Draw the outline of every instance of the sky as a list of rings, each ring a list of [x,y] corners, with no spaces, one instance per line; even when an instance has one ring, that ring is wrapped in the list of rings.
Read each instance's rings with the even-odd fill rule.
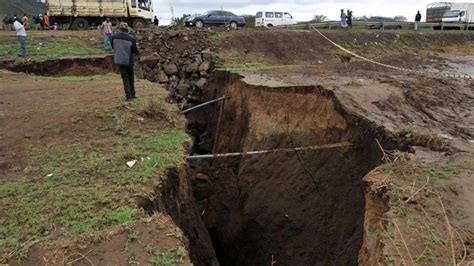
[[[353,16],[382,16],[391,17],[401,15],[407,17],[408,21],[413,21],[418,10],[420,10],[424,20],[427,4],[435,1],[417,0],[344,0],[320,0],[318,1],[304,0],[204,0],[153,0],[155,15],[157,15],[162,25],[166,25],[170,22],[172,15],[171,8],[172,6],[176,17],[180,17],[183,13],[190,14],[202,13],[208,10],[223,9],[240,15],[245,14],[254,14],[259,11],[286,11],[292,14],[297,21],[306,21],[311,19],[314,14],[324,15],[331,20],[338,20],[341,8],[353,10]],[[462,1],[449,1],[452,2],[467,2],[467,0]]]

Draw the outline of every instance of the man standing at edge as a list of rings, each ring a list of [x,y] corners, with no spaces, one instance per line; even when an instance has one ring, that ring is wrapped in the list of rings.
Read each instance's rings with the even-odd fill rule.
[[[103,22],[101,26],[103,37],[103,49],[106,51],[110,51],[111,49],[111,40],[113,33],[113,29],[112,24],[110,20],[111,19],[107,17],[105,21]]]
[[[27,15],[28,14],[24,14],[24,15],[21,20],[22,23],[25,29],[26,30],[30,30],[29,19]]]
[[[353,14],[352,16],[353,11],[349,10],[347,12],[347,24],[348,28],[352,29],[352,22]]]
[[[123,82],[124,86],[126,101],[130,101],[136,99],[136,95],[134,81],[134,55],[138,55],[138,49],[136,44],[136,40],[128,34],[129,28],[127,24],[122,22],[119,26],[120,32],[113,35],[111,43],[114,50],[114,62],[119,68]]]
[[[341,26],[343,29],[347,29],[348,25],[347,24],[347,16],[344,11],[344,9],[341,9],[340,20],[341,18]]]
[[[20,55],[21,57],[25,57],[27,56],[26,45],[26,36],[27,36],[24,25],[22,25],[19,19],[18,19],[14,21],[13,26],[16,32],[17,37],[20,44]]]
[[[421,20],[422,17],[420,11],[418,11],[415,17],[415,19],[414,30],[417,31],[418,29],[418,24]]]
[[[47,14],[48,13],[44,13],[43,20],[43,25],[44,29],[48,30],[50,29],[50,25],[49,18]]]

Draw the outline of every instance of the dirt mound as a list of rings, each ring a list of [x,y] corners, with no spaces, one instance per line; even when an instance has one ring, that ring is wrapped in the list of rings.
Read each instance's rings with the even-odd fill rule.
[[[142,54],[140,60],[136,66],[138,76],[152,81],[166,84],[170,93],[170,97],[177,101],[180,105],[182,109],[190,107],[195,104],[200,102],[203,88],[208,83],[209,73],[214,69],[214,64],[211,41],[209,37],[213,34],[211,31],[205,30],[173,29],[151,29],[135,32],[134,34],[137,39]]]
[[[314,31],[294,31],[281,29],[272,29],[270,30],[247,30],[221,34],[216,43],[219,53],[230,59],[244,61],[262,60],[269,63],[288,64],[299,64],[303,62],[315,63],[319,60],[326,62],[329,56],[339,53],[330,43]],[[474,35],[463,33],[452,33],[446,34],[428,33],[377,31],[372,32],[366,31],[344,31],[331,30],[322,32],[337,43],[347,48],[358,52],[364,55],[370,55],[374,58],[386,56],[388,51],[398,52],[407,55],[414,53],[418,53],[428,50],[434,52],[441,52],[445,46],[462,45],[474,41]]]

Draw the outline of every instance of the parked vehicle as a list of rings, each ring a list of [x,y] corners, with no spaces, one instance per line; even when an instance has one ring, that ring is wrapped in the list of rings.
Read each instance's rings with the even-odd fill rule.
[[[474,3],[453,3],[450,10],[446,11],[442,19],[442,22],[447,24],[452,23],[463,24],[470,23],[474,23]],[[446,26],[444,27],[448,27],[450,26]],[[463,28],[465,27],[460,27]]]
[[[75,1],[53,0],[46,0],[47,12],[51,20],[51,24],[55,23],[63,25],[67,24],[71,29],[84,30],[88,29],[92,26],[100,25],[104,21],[105,17],[109,17],[114,21],[116,20],[127,23],[134,28],[142,28],[153,21],[153,13],[152,0],[110,0],[106,1],[100,0]]]
[[[255,26],[258,27],[272,27],[274,26],[293,25],[298,23],[293,19],[293,17],[290,13],[286,12],[265,11],[261,11],[256,13]]]
[[[450,10],[453,3],[447,2],[438,2],[434,3],[427,4],[426,21],[428,23],[441,23],[443,17],[446,12],[446,11]]]
[[[382,27],[385,29],[402,29],[402,24],[394,24],[392,23],[388,25],[383,25],[383,23],[390,22],[398,22],[393,19],[394,18],[386,17],[375,16],[370,18],[369,21],[373,22],[377,22],[378,23],[368,24],[367,27],[369,29],[381,29]]]
[[[228,24],[231,28],[244,27],[245,25],[245,18],[241,16],[238,16],[230,12],[222,10],[214,10],[212,11],[208,11],[201,15],[190,16],[185,19],[185,25],[189,27],[195,26],[199,28],[206,26],[213,26],[224,25]]]

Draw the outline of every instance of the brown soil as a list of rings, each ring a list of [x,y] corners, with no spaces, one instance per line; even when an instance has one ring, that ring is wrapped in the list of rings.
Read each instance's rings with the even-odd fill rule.
[[[338,50],[314,33],[272,30],[232,33],[219,40],[224,60],[234,65],[240,63],[242,67],[234,67],[236,71],[245,76],[244,81],[255,86],[274,85],[276,90],[284,91],[286,87],[304,85],[313,86],[317,84],[332,91],[346,111],[354,115],[361,116],[381,127],[389,134],[403,131],[396,140],[399,144],[422,145],[437,150],[447,142],[454,148],[448,155],[454,152],[454,156],[438,155],[420,156],[418,151],[414,158],[421,163],[431,165],[436,169],[467,168],[456,165],[468,165],[467,170],[444,173],[448,178],[441,180],[433,180],[426,189],[438,191],[446,205],[447,216],[461,233],[462,241],[455,239],[455,257],[457,262],[462,261],[464,245],[468,250],[463,262],[468,262],[472,251],[472,237],[474,218],[471,214],[472,192],[472,162],[473,140],[472,129],[474,125],[472,100],[474,96],[473,82],[432,76],[406,74],[386,69],[352,58],[346,60]],[[449,73],[468,74],[472,67],[469,61],[463,66],[463,58],[468,58],[472,52],[473,35],[460,33],[438,34],[430,33],[421,35],[412,33],[360,32],[343,33],[335,31],[327,31],[329,37],[351,50],[381,62],[412,69],[440,70]],[[359,257],[359,263],[372,265],[382,263],[410,263],[409,252],[420,256],[415,261],[423,264],[431,259],[443,260],[450,254],[444,234],[441,247],[432,248],[422,235],[429,233],[425,225],[414,230],[409,224],[413,222],[405,216],[389,216],[395,211],[384,202],[384,193],[371,186],[366,194],[365,243]],[[402,176],[393,176],[391,191],[404,189],[398,179],[403,180],[411,193],[422,185],[423,181],[416,180],[417,175],[413,172]],[[428,209],[432,208],[427,217],[414,205],[415,214],[422,220],[439,218],[439,203],[430,199],[419,203]],[[380,235],[393,228],[393,223],[387,224],[381,216],[399,219],[401,234],[395,233],[395,248],[389,238],[380,239]],[[297,97],[294,93],[266,113],[267,117],[278,113],[280,108]],[[300,105],[284,109],[293,112],[315,105],[316,99],[306,104],[304,99],[300,99]],[[401,235],[408,239],[409,253],[404,250]],[[268,98],[260,95],[258,103],[264,105]],[[445,230],[446,224],[438,223],[435,230]],[[438,170],[425,170],[431,175],[438,176]],[[299,118],[306,118],[315,111],[307,111]],[[277,168],[272,178],[281,174],[284,170]],[[241,175],[241,164],[233,171]],[[381,175],[379,181],[387,181],[387,175]],[[455,221],[459,213],[463,214],[461,221]],[[259,212],[264,213],[272,208],[268,206]],[[384,251],[383,246],[391,246],[392,250]],[[258,125],[265,127],[266,123],[258,121]],[[320,162],[321,158],[314,158],[313,162]],[[284,125],[278,124],[276,132]],[[388,149],[387,143],[382,143],[383,147]],[[264,190],[261,195],[270,196]],[[433,162],[433,157],[442,158]],[[288,193],[279,193],[281,198]],[[436,154],[428,150],[425,154]],[[276,165],[274,160],[268,167]],[[401,255],[397,251],[397,245],[401,250]],[[277,41],[267,42],[268,38]]]
[[[359,257],[359,263],[364,265],[393,264],[414,264],[419,265],[446,264],[469,265],[473,262],[474,236],[472,217],[472,204],[473,198],[470,192],[472,185],[473,163],[472,156],[465,154],[457,154],[449,157],[424,149],[417,149],[416,153],[407,158],[400,154],[392,161],[370,173],[364,179],[367,184],[364,244]]]
[[[0,68],[9,70],[11,71],[44,76],[85,76],[103,74],[114,72],[116,67],[113,63],[113,56],[93,56],[89,57],[52,59],[39,62],[33,61],[28,61],[20,64],[9,62],[0,65]]]
[[[371,124],[346,112],[331,92],[318,87],[291,87],[273,88],[247,85],[235,76],[228,76],[224,72],[214,76],[215,81],[206,92],[209,99],[225,94],[231,97],[225,104],[216,146],[210,145],[214,140],[213,136],[207,137],[197,133],[199,127],[207,127],[208,133],[217,131],[219,105],[211,106],[193,113],[188,117],[195,140],[195,151],[209,153],[213,151],[217,153],[308,146],[347,141],[354,143],[352,148],[282,154],[274,154],[228,159],[219,159],[197,163],[192,162],[189,174],[195,199],[187,198],[186,208],[170,204],[166,206],[185,233],[192,234],[196,229],[184,220],[194,211],[200,213],[209,232],[220,265],[261,265],[277,261],[282,264],[312,265],[317,264],[356,264],[359,249],[362,244],[364,205],[364,191],[361,180],[363,176],[380,162],[380,153],[375,142],[377,131]],[[188,181],[179,179],[175,183],[182,195],[190,189]],[[196,244],[204,241],[190,237],[192,254]],[[189,206],[197,203],[198,209],[193,211]],[[193,260],[199,265],[207,265],[201,260]],[[322,202],[333,202],[328,205]]]
[[[272,29],[270,30],[246,30],[229,33],[223,33],[215,42],[220,54],[227,59],[239,60],[240,62],[262,60],[269,63],[281,65],[286,64],[300,64],[305,63],[316,64],[320,61],[325,63],[324,67],[329,67],[328,63],[335,62],[342,53],[336,49],[317,33],[313,31],[295,31]],[[322,32],[335,42],[345,47],[356,51],[373,59],[382,59],[393,53],[398,54],[389,60],[385,60],[394,63],[400,63],[404,66],[418,58],[422,61],[427,60],[420,57],[422,55],[436,56],[439,52],[444,52],[449,46],[453,47],[461,45],[457,50],[461,49],[467,52],[463,45],[470,42],[474,41],[474,35],[467,33],[452,32],[441,34],[430,32],[417,33],[406,31],[397,32],[393,31],[350,31],[346,32],[334,30],[323,30]]]
[[[29,156],[30,150],[60,145],[107,148],[111,145],[110,140],[114,130],[99,130],[105,126],[116,123],[112,117],[103,114],[111,112],[116,114],[130,112],[123,101],[123,87],[120,76],[113,74],[91,77],[91,80],[73,81],[14,73],[2,70],[0,74],[0,89],[2,96],[0,103],[0,177],[9,180],[17,178],[13,173],[22,173],[11,169],[24,167]],[[136,262],[143,264],[149,263],[157,250],[161,252],[179,252],[183,254],[182,260],[184,266],[190,263],[186,250],[182,250],[184,238],[170,218],[164,214],[157,214],[136,224],[112,229],[104,233],[100,241],[93,243],[83,240],[66,240],[62,239],[34,245],[20,263],[22,265],[64,265],[70,263],[74,265],[106,264],[121,265]],[[151,129],[155,130],[169,126],[166,122],[160,123],[147,118],[144,122],[130,121],[131,134]],[[137,97],[158,94],[165,99],[166,92],[157,90],[157,85],[144,81],[137,81]],[[14,266],[18,261],[14,258],[7,261]]]
[[[472,199],[472,142],[473,84],[460,81],[401,74],[395,71],[386,71],[367,63],[345,57],[314,32],[275,30],[244,30],[212,36],[225,63],[241,64],[245,79],[225,72],[217,72],[207,79],[208,84],[199,96],[203,102],[225,95],[232,97],[224,103],[211,105],[188,114],[188,131],[194,138],[192,153],[200,154],[234,152],[316,145],[348,141],[354,145],[349,148],[236,157],[227,159],[189,161],[189,168],[169,171],[167,184],[157,189],[159,197],[143,200],[142,205],[149,212],[166,210],[189,239],[190,254],[195,265],[262,265],[266,264],[297,265],[336,264],[344,265],[419,262],[430,262],[449,253],[449,239],[430,238],[437,245],[435,249],[426,244],[423,235],[427,226],[418,206],[426,207],[430,217],[441,217],[430,192],[437,191],[446,203],[446,216],[453,221],[458,212],[468,216],[454,223],[464,233],[455,243],[454,259],[468,261],[470,253],[463,257],[463,247],[472,252],[472,239],[469,231],[473,229]],[[124,107],[111,99],[122,97],[121,84],[118,78],[73,84],[58,80],[0,72],[5,96],[0,102],[0,121],[7,126],[0,129],[0,174],[10,179],[8,168],[22,165],[24,156],[32,145],[81,142],[105,147],[110,144],[94,129],[104,123],[89,110]],[[464,33],[358,32],[327,31],[329,37],[359,53],[382,62],[414,69],[449,69],[446,59],[452,50],[459,49],[455,56],[464,56],[472,50],[473,35]],[[174,249],[179,243],[171,237],[167,238],[162,235],[173,226],[165,216],[158,219],[111,231],[109,237],[103,242],[89,246],[81,243],[67,243],[62,249],[59,242],[51,249],[34,250],[30,263],[45,259],[51,262],[77,260],[77,264],[100,263],[125,264],[131,257],[118,252],[126,248],[139,257],[138,262],[148,261],[145,243],[163,244],[164,250]],[[422,157],[418,151],[410,161],[392,161],[390,172],[371,171],[387,158],[383,149],[425,144],[449,141],[452,148],[448,154],[435,154],[428,149]],[[446,169],[468,161],[467,172],[423,186],[424,174],[438,176],[438,168],[425,170],[412,163],[414,159]],[[419,143],[389,136],[413,126],[426,130],[438,140]],[[404,205],[390,205],[387,196],[401,191],[400,198],[407,200],[421,186],[414,203],[409,202]],[[411,211],[420,222],[415,229],[401,210]],[[249,71],[247,66],[256,62],[265,67]],[[395,232],[394,223],[387,223],[386,218],[396,220],[400,233]],[[401,236],[410,239],[406,250],[399,250],[405,240]],[[401,137],[410,139],[414,132],[406,131]],[[136,234],[143,240],[134,242],[129,239]],[[431,230],[443,231],[442,222]],[[166,63],[174,58],[160,56]],[[423,256],[413,260],[412,252]],[[385,232],[395,241],[382,237]],[[154,50],[142,43],[147,52]],[[461,149],[466,158],[458,156]]]
[[[109,76],[105,79],[87,82],[73,82],[34,76],[25,75],[2,71],[0,75],[2,82],[0,86],[3,95],[0,104],[2,126],[0,133],[1,166],[0,170],[3,178],[12,178],[7,175],[9,168],[23,164],[23,159],[28,152],[28,147],[39,145],[81,142],[88,142],[92,145],[99,145],[106,136],[95,129],[105,123],[94,116],[93,110],[100,110],[110,108],[119,108],[122,95],[122,85],[119,76]]]
[[[105,264],[110,265],[149,264],[152,259],[154,252],[181,252],[183,262],[179,265],[191,265],[186,251],[182,246],[183,237],[169,216],[157,214],[145,221],[126,227],[115,228],[104,233],[104,239],[100,243],[94,244],[80,240],[73,242],[56,242],[50,243],[50,248],[42,249],[44,248],[33,247],[26,260],[22,261],[20,265],[101,265]]]

